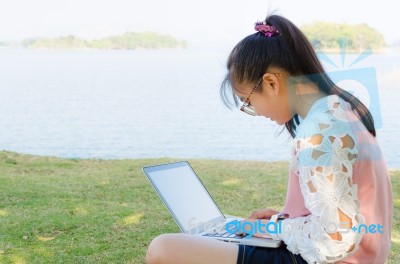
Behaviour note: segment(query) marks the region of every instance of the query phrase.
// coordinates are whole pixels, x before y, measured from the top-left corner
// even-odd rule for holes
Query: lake
[[[30,154],[74,158],[101,158],[105,159],[167,157],[186,159],[197,158],[274,161],[289,160],[290,138],[285,131],[278,137],[281,127],[265,118],[248,116],[238,110],[228,110],[219,99],[219,86],[225,74],[225,63],[229,50],[199,50],[193,49],[179,50],[139,51],[51,51],[16,49],[0,49],[0,149]],[[400,124],[400,97],[398,85],[400,81],[400,54],[376,54],[368,57],[350,68],[373,67],[376,71],[383,125],[377,130],[378,139],[390,168],[400,168]],[[343,70],[340,54],[328,55],[340,67],[326,66],[328,70]],[[346,61],[352,62],[358,55],[349,55]]]

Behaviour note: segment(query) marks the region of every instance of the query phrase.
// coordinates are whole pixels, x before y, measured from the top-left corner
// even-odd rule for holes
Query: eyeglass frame
[[[262,77],[256,84],[253,88],[251,92],[246,99],[240,108],[241,112],[242,110],[243,112],[253,116],[257,116],[257,113],[253,106],[250,103],[250,98],[251,96],[261,83],[263,79]]]
[[[252,90],[240,108],[241,111],[245,112],[245,113],[253,116],[257,116],[258,115],[256,111],[252,105],[250,103],[250,98],[251,96],[254,92],[259,86],[262,82],[263,80],[263,76],[256,84],[253,88]],[[272,74],[285,75],[282,73],[270,73]]]

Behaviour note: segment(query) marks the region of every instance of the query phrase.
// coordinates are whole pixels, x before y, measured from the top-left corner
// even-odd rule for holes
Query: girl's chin
[[[277,121],[270,119],[279,125],[284,125],[286,122],[279,121],[275,120]]]
[[[266,117],[267,119],[271,121],[279,124],[279,122],[274,120],[275,119],[269,118],[271,117]]]
[[[266,118],[273,122],[277,123],[279,125],[283,125],[287,122],[289,121],[287,121],[285,122],[284,120],[283,122],[281,121],[275,120],[269,117],[265,116]]]

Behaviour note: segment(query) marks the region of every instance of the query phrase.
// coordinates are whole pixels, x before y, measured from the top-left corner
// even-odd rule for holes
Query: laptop
[[[149,166],[142,168],[144,173],[167,208],[183,233],[192,234],[228,242],[254,246],[274,248],[278,247],[282,244],[282,240],[275,240],[271,238],[261,238],[252,236],[250,232],[244,233],[239,230],[237,225],[243,218],[232,216],[224,215],[219,208],[201,181],[187,161],[181,161],[172,163]]]

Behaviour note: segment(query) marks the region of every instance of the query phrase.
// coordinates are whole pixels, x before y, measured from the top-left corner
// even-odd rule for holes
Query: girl
[[[285,127],[293,138],[292,156],[286,201],[285,206],[279,211],[268,209],[255,211],[246,221],[261,219],[268,221],[282,221],[282,232],[274,235],[274,239],[281,239],[284,243],[282,247],[275,249],[232,244],[185,234],[165,234],[154,239],[149,246],[146,258],[147,263],[331,263],[384,263],[389,256],[392,224],[392,189],[388,171],[377,142],[373,119],[369,111],[358,99],[335,85],[325,72],[308,40],[293,23],[281,16],[271,15],[265,21],[256,23],[255,28],[257,32],[248,36],[238,43],[229,56],[227,65],[228,73],[221,87],[221,95],[226,105],[230,107],[231,97],[237,106],[242,101],[241,110],[251,115],[264,116]]]

